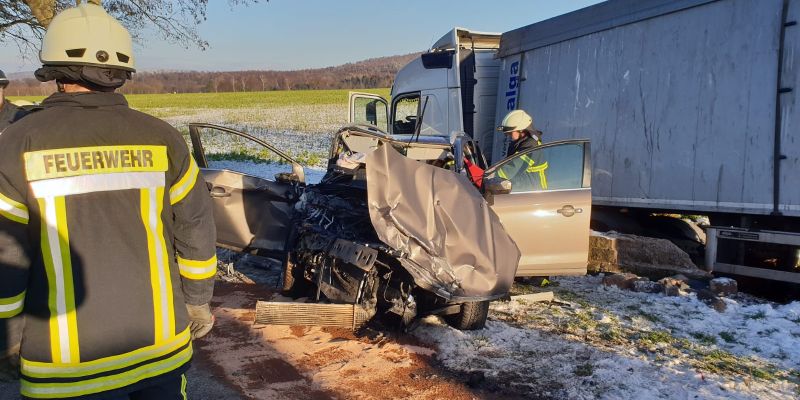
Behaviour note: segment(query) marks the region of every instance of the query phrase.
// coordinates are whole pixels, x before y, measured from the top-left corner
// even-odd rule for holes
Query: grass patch
[[[658,323],[662,321],[657,315],[640,310],[638,310],[638,315],[647,320],[654,323]]]
[[[766,313],[763,311],[759,311],[753,314],[745,315],[746,320],[747,319],[760,320],[766,318]]]
[[[640,333],[638,343],[645,345],[669,344],[674,341],[674,337],[669,332],[661,330],[656,331],[652,331]]]
[[[224,109],[289,107],[303,105],[347,104],[349,90],[303,90],[281,91],[251,92],[203,93],[161,94],[137,94],[125,95],[131,107],[139,110],[158,109]],[[390,89],[384,88],[382,89],[358,89],[358,91],[376,94],[389,98]],[[25,100],[35,102],[41,102],[46,96],[14,96],[9,99],[14,100]]]
[[[709,346],[717,343],[717,339],[716,336],[700,332],[694,332],[690,334],[694,338],[701,344]]]
[[[556,290],[555,294],[558,298],[558,299],[562,300],[566,302],[571,302],[576,303],[583,307],[591,307],[590,303],[584,298],[576,293],[565,289],[560,290]]]
[[[603,324],[600,330],[599,338],[609,343],[616,344],[621,344],[626,343],[625,337],[622,331],[616,327],[609,324]]]
[[[249,162],[259,164],[267,164],[278,163],[283,164],[283,160],[270,152],[265,151],[264,153],[252,154],[250,152],[238,151],[231,151],[233,152],[205,154],[208,161],[228,161]]]
[[[715,350],[703,355],[697,362],[696,367],[703,370],[718,374],[728,374],[748,376],[758,379],[772,381],[778,378],[776,374],[777,370],[773,367],[756,365],[752,360],[737,357],[730,353],[720,350]]]
[[[737,343],[735,336],[732,332],[724,331],[723,331],[718,334],[720,338],[721,338],[727,343]]]
[[[576,366],[574,373],[577,376],[585,377],[593,375],[593,365],[589,363],[584,363],[586,364],[581,364]]]

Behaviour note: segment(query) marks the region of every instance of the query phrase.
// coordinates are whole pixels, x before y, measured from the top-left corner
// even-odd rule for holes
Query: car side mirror
[[[300,179],[298,175],[292,172],[282,172],[275,174],[275,179],[277,182],[290,183],[296,182],[300,182]]]
[[[484,179],[483,183],[485,191],[492,194],[496,195],[503,194],[507,194],[511,193],[512,189],[512,183],[507,179],[502,178],[498,177],[491,177],[493,178]]]
[[[494,196],[496,195],[509,194],[512,189],[512,185],[510,181],[506,179],[495,176],[490,178],[484,177],[482,182],[483,186],[483,196],[489,206],[494,206]]]

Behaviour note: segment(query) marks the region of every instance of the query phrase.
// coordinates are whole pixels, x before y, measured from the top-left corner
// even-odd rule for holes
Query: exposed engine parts
[[[416,287],[409,276],[396,269],[402,269],[395,259],[398,253],[379,241],[369,218],[366,203],[367,196],[366,189],[338,183],[331,183],[308,187],[295,207],[295,223],[290,245],[295,261],[292,273],[303,282],[296,282],[296,286],[308,286],[306,293],[318,301],[355,304],[371,313],[393,314],[404,326],[410,324],[417,315],[417,305],[412,293]]]

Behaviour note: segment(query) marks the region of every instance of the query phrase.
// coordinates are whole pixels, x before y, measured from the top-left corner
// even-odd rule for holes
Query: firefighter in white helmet
[[[525,110],[515,110],[508,113],[503,119],[501,125],[496,129],[507,135],[511,140],[506,153],[507,158],[523,152],[517,159],[513,160],[498,170],[498,175],[505,179],[509,179],[516,190],[547,190],[546,170],[548,166],[547,162],[536,162],[531,150],[541,145],[542,132],[534,128],[533,119]]]
[[[115,92],[136,70],[129,32],[97,4],[82,4],[59,13],[52,21],[43,40],[40,56],[43,66],[34,74],[42,81],[56,80],[59,91],[42,102],[43,109],[9,126],[0,136],[0,301],[0,321],[20,315],[26,316],[20,353],[21,392],[24,398],[185,399],[185,375],[192,357],[191,339],[205,335],[214,323],[209,307],[216,268],[215,233],[209,193],[198,174],[199,170],[179,132],[163,121],[131,109],[122,95]]]
[[[505,156],[510,156],[524,150],[541,145],[541,140],[542,132],[534,128],[533,119],[530,115],[523,110],[515,110],[508,113],[503,119],[501,125],[496,129],[509,136],[511,142]]]

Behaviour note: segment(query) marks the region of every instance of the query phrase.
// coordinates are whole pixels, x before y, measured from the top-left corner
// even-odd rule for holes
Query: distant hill
[[[406,64],[419,55],[419,52],[410,54],[376,58],[331,67],[286,71],[263,70],[218,72],[185,71],[143,72],[134,75],[134,79],[122,88],[123,93],[148,94],[153,93],[184,93],[262,91],[279,90],[331,89],[384,88],[391,86],[396,72]],[[33,73],[14,73],[9,76],[12,82],[7,91],[10,96],[43,95],[51,93],[55,90],[54,83],[42,84],[32,77]]]

